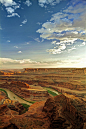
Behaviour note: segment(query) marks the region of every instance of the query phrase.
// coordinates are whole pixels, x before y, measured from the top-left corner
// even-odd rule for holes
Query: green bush
[[[48,92],[49,93],[53,95],[53,96],[57,96],[57,94],[49,90],[47,90]]]

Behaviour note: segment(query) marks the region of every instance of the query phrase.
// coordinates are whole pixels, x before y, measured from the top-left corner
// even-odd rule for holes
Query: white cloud
[[[20,48],[18,46],[14,46],[16,48]]]
[[[66,45],[64,44],[62,44],[59,46],[54,47],[54,49],[47,49],[46,51],[52,54],[59,54],[64,52],[62,51],[66,49]]]
[[[6,9],[8,13],[13,13],[14,11],[15,10],[11,7],[7,7]]]
[[[11,15],[7,15],[7,17],[12,17],[16,16],[21,17],[16,13],[12,13]]]
[[[58,48],[61,50],[67,49],[66,48],[65,44],[61,44]]]
[[[40,37],[43,39],[51,40],[55,40],[56,41],[52,41],[51,44],[57,45],[55,46],[54,47],[54,49],[50,49],[50,51],[48,50],[46,51],[51,52],[55,54],[58,53],[61,53],[59,50],[58,52],[59,46],[62,44],[65,44],[64,48],[68,46],[66,45],[71,45],[71,49],[69,51],[73,50],[74,49],[76,48],[73,48],[73,44],[78,44],[78,40],[80,40],[82,43],[86,41],[86,23],[85,25],[86,17],[86,2],[80,2],[80,0],[79,1],[75,1],[76,4],[74,4],[74,1],[74,0],[71,3],[70,1],[67,9],[63,9],[63,10],[55,14],[53,14],[50,20],[50,22],[46,22],[42,24],[42,28],[38,29],[36,32],[40,33]],[[43,2],[40,2],[44,4],[46,3],[46,0],[39,0]],[[65,51],[65,49],[62,49],[64,50],[61,52]],[[75,5],[74,7],[73,4]],[[83,45],[86,43],[82,44]],[[58,48],[58,49],[55,49],[56,48]]]
[[[39,38],[35,38],[34,40],[38,42],[40,42]]]
[[[38,3],[39,1],[39,6],[47,8],[46,7],[46,5],[50,4],[51,5],[53,6],[60,3],[62,0],[39,0]]]
[[[53,41],[50,43],[55,44],[56,44],[56,41]]]
[[[86,45],[86,42],[83,42],[82,45]]]
[[[27,23],[27,19],[25,19],[25,21],[24,19],[22,23],[25,24]]]
[[[12,17],[16,16],[20,17],[16,12],[15,14],[15,10],[18,8],[20,8],[20,4],[15,2],[12,0],[0,0],[0,2],[4,5],[6,9],[8,14],[11,14],[6,16],[8,17]]]
[[[21,24],[20,26],[22,26]]]
[[[28,41],[27,44],[30,44]]]
[[[16,3],[12,0],[0,0],[1,3],[5,6],[9,6],[16,5]]]
[[[37,22],[38,25],[41,25],[43,23]]]
[[[80,45],[77,46],[85,46],[86,44],[86,42],[84,42]]]
[[[70,51],[77,49],[74,47],[70,48],[72,49],[68,49],[68,52],[72,52]]]
[[[7,42],[10,42],[10,40],[7,40]]]
[[[22,51],[18,51],[18,53],[22,53]]]
[[[62,53],[60,49],[47,49],[46,51],[52,54],[58,54]]]
[[[10,63],[13,64],[11,63],[16,64],[30,64],[35,63],[35,64],[40,62],[33,61],[30,59],[28,59],[16,60],[9,58],[0,58],[0,64],[5,64],[9,63],[8,64]]]
[[[19,4],[15,6],[14,7],[15,11],[17,8],[20,8],[20,4]]]
[[[31,0],[26,0],[25,4],[28,6],[32,5],[33,4],[29,1]]]
[[[42,67],[47,68],[45,67],[49,68],[53,67],[51,68],[56,68],[61,67],[59,68],[64,67],[77,67],[75,68],[80,67],[82,67],[80,68],[86,67],[86,57],[83,58],[80,58],[66,59],[65,60],[61,59],[60,60],[58,59],[52,60],[52,59],[49,61],[40,61],[42,62],[33,61],[30,59],[25,59],[19,60],[8,58],[0,58],[0,68],[27,68],[25,67],[34,68],[44,68]]]

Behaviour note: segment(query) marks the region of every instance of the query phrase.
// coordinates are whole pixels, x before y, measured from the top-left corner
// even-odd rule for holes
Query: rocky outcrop
[[[13,114],[18,114],[16,115],[20,114],[19,115],[25,112],[25,109],[22,104],[15,100],[11,100],[4,97],[6,96],[0,96],[0,108],[1,114],[5,113],[6,111],[10,109]],[[5,111],[4,112],[4,110],[5,110]]]
[[[43,111],[46,112],[47,116],[48,116],[51,122],[50,127],[50,129],[57,129],[55,128],[61,129],[61,128],[63,129],[69,127],[73,127],[70,129],[83,129],[84,123],[84,121],[81,115],[74,106],[75,105],[72,105],[71,101],[72,100],[63,95],[58,95],[60,96],[57,96],[53,98],[48,99],[46,102],[44,108],[43,106]]]
[[[79,110],[78,103],[79,105],[83,102],[81,100],[77,100],[75,104],[75,100],[67,97],[63,95],[58,95],[58,96],[51,98],[47,99],[46,103],[45,101],[37,102],[32,105],[31,106],[27,112],[21,115],[13,115],[13,118],[12,115],[9,115],[8,119],[5,121],[0,115],[1,123],[0,127],[1,129],[5,127],[6,128],[11,127],[15,128],[14,127],[23,129],[27,128],[28,129],[46,129],[78,129],[83,129],[85,126],[85,118]],[[1,110],[4,109],[4,112],[7,112],[8,109],[6,109],[7,108],[4,104],[1,108]],[[83,107],[83,111],[85,110]],[[4,108],[2,108],[3,106]],[[4,115],[3,116],[4,118]],[[6,115],[5,116],[6,118]],[[8,120],[8,123],[7,121]],[[3,124],[2,122],[3,121]]]
[[[13,81],[9,84],[12,86],[17,86],[21,88],[23,87],[26,88],[30,88],[29,84],[25,83],[26,82],[17,81]]]

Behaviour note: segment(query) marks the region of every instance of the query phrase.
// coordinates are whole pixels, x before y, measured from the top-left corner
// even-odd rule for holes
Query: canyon
[[[54,68],[24,68],[26,69],[5,70],[1,70],[0,73],[0,87],[3,91],[0,91],[0,128],[3,129],[18,128],[25,129],[57,129],[55,128],[62,129],[86,129],[86,68]],[[5,90],[6,89],[10,91],[10,92],[14,93],[14,98],[11,100],[6,94],[3,90]],[[29,106],[27,110],[26,112],[24,107],[21,103],[22,101],[27,103]],[[21,101],[16,100],[16,97],[21,98]],[[53,95],[56,91],[57,94]]]

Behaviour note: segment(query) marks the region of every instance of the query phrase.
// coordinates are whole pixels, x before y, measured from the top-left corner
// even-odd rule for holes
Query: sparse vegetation
[[[15,99],[15,96],[12,97]]]
[[[26,104],[22,103],[21,103],[25,109],[25,110],[24,114],[27,110],[28,112],[28,109],[30,106]]]
[[[27,102],[34,104],[35,102],[34,101],[30,101],[26,100],[23,98],[17,95],[17,96]]]
[[[0,91],[6,92],[5,93],[8,98],[9,98],[7,93],[4,89],[0,89]]]
[[[32,101],[28,101],[21,97],[16,94],[18,97],[27,102],[34,104],[36,102]],[[2,92],[3,90],[9,99],[10,99],[8,96],[7,92],[3,89],[0,89]],[[13,97],[14,99],[16,98],[14,97]],[[12,92],[12,91],[11,90],[11,92]],[[13,93],[14,93],[14,92],[13,91]]]

